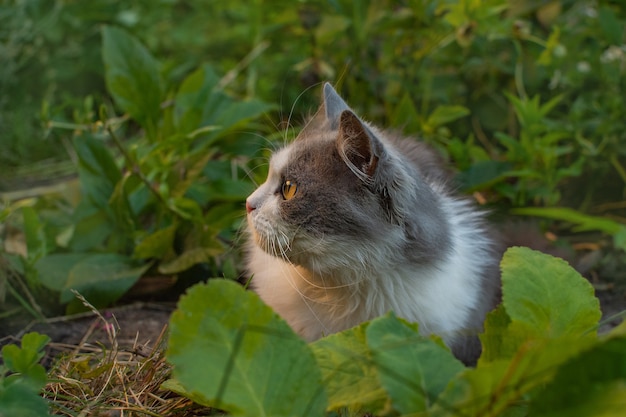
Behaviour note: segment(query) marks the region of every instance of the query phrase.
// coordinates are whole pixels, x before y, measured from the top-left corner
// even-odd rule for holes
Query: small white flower
[[[592,18],[597,18],[598,14],[597,10],[593,7],[589,6],[584,9],[583,12],[587,17]]]
[[[567,50],[565,46],[561,44],[559,44],[555,46],[553,50],[553,55],[558,58],[561,58],[567,55]]]
[[[576,67],[579,72],[582,73],[586,73],[590,72],[591,68],[591,65],[586,61],[582,61],[578,62]]]
[[[552,76],[549,83],[549,89],[556,89],[559,85],[561,81],[562,77],[562,72],[558,69],[556,69],[552,75]]]
[[[600,61],[603,63],[609,63],[620,60],[623,60],[625,56],[625,51],[620,47],[615,45],[611,45],[601,54]]]

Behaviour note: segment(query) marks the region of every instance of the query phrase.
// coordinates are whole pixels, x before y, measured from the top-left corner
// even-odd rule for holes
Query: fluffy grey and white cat
[[[474,361],[481,349],[475,334],[481,329],[486,313],[495,306],[499,297],[498,252],[483,219],[483,214],[467,199],[455,195],[451,189],[449,174],[437,153],[423,143],[381,130],[360,119],[329,84],[325,84],[321,108],[292,143],[272,156],[267,180],[246,200],[250,235],[248,269],[253,289],[304,338],[310,341],[351,327],[391,311],[401,317],[418,324],[422,334],[439,334],[457,356],[465,362]]]

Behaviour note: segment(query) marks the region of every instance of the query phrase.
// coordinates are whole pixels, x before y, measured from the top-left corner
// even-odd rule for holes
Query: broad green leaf
[[[602,343],[572,359],[560,367],[553,381],[539,391],[531,401],[529,415],[540,417],[623,417],[626,409],[626,338],[622,337],[608,340]]]
[[[11,384],[5,387],[0,386],[0,416],[3,417],[46,417],[50,416],[47,401],[40,396],[38,392],[33,390],[26,382],[22,380]]]
[[[149,136],[154,136],[160,117],[160,107],[162,99],[162,89],[159,74],[159,64],[142,44],[135,38],[122,29],[111,26],[104,26],[102,33],[103,38],[102,51],[105,70],[105,77],[107,88],[119,106],[148,131]]]
[[[59,292],[63,290],[73,267],[83,260],[87,259],[90,255],[85,253],[70,253],[66,254],[55,254],[49,255],[41,259],[36,265],[41,283],[48,288]]]
[[[121,180],[122,176],[120,169],[117,165],[110,151],[105,145],[103,141],[96,139],[88,135],[82,135],[74,138],[73,144],[78,156],[78,168],[82,198],[86,199],[95,206],[101,208],[108,208],[109,204],[109,200],[114,190],[117,183]]]
[[[74,298],[74,294],[69,290],[73,289],[79,292],[96,307],[103,307],[116,300],[129,290],[132,286],[148,268],[149,264],[139,265],[133,260],[126,256],[114,254],[94,254],[76,264],[71,270],[61,295],[61,301],[66,302]]]
[[[182,298],[170,321],[170,335],[167,358],[174,366],[173,375],[179,386],[201,403],[225,410],[234,415],[259,416],[321,416],[326,406],[326,397],[321,381],[321,376],[313,355],[306,343],[296,335],[286,323],[281,319],[252,292],[247,292],[239,285],[231,281],[213,279],[208,283],[195,286]]]
[[[72,251],[79,253],[102,248],[107,239],[111,234],[115,227],[109,215],[105,210],[90,206],[88,202],[81,202],[74,213],[75,221],[74,229],[69,244]]]
[[[483,347],[483,353],[475,370],[466,372],[442,397],[443,404],[452,404],[465,410],[473,410],[466,415],[477,416],[489,416],[511,411],[510,406],[538,388],[551,381],[560,366],[570,358],[590,347],[595,343],[594,327],[600,318],[599,306],[590,284],[562,260],[525,248],[511,248],[505,253],[502,263],[503,304],[488,315],[485,324],[485,332],[480,336]]]
[[[36,265],[43,283],[50,288],[61,291],[60,300],[63,304],[72,301],[75,297],[71,290],[75,290],[79,292],[92,304],[96,307],[103,307],[116,300],[124,294],[139,278],[147,269],[150,265],[137,265],[135,261],[123,255],[111,254],[53,254],[42,258]]]
[[[365,407],[380,409],[385,402],[387,397],[385,392],[380,383],[376,369],[372,361],[371,354],[366,341],[366,330],[369,323],[365,323],[361,325],[345,331],[327,336],[311,344],[314,353],[318,364],[322,372],[329,399],[329,409],[336,409],[348,406],[356,408]]]
[[[392,313],[371,322],[366,331],[367,342],[382,385],[388,393],[394,409],[403,414],[408,414],[426,411],[454,377],[464,369],[463,364],[456,359],[448,349],[430,339],[419,335],[417,327],[397,318]]]
[[[135,246],[134,253],[134,257],[139,259],[154,258],[160,258],[173,249],[174,238],[177,227],[176,223],[165,228],[158,230],[142,239],[140,243]]]
[[[590,283],[563,260],[527,248],[515,247],[507,250],[501,262],[502,273],[503,303],[507,313],[513,322],[520,323],[539,338],[556,338],[569,335],[582,337],[586,332],[595,327],[601,316],[598,299],[594,297],[594,290]],[[593,337],[593,331],[587,334]]]
[[[480,336],[483,347],[483,354],[478,363],[475,374],[470,373],[445,394],[444,400],[448,403],[475,410],[471,415],[479,416],[498,415],[529,393],[552,380],[559,367],[570,358],[589,348],[596,342],[594,330],[600,316],[598,301],[593,295],[593,290],[588,282],[562,260],[525,248],[510,248],[505,254],[502,263],[503,304],[488,315],[485,324],[485,332]],[[488,382],[484,375],[494,369],[499,369],[503,372],[494,380]],[[482,400],[472,404],[471,398]],[[483,383],[490,386],[479,386]]]
[[[176,96],[174,111],[174,119],[179,131],[190,133],[202,127],[202,122],[204,115],[204,106],[219,82],[219,78],[211,66],[205,65],[192,73],[184,80],[180,87]],[[214,129],[215,125],[210,127]]]

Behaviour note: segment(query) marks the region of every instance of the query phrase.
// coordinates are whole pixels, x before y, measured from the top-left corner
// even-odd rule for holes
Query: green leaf
[[[430,411],[429,417],[451,417],[456,416],[475,417],[495,416],[499,414],[489,411],[503,406],[511,396],[511,392],[500,388],[507,371],[508,362],[500,360],[473,369],[469,368],[459,374],[444,391]]]
[[[457,178],[466,192],[470,192],[486,188],[494,184],[509,178],[511,166],[508,162],[490,160],[475,162],[469,169],[459,174]]]
[[[47,243],[43,225],[40,220],[38,215],[33,207],[23,207],[22,212],[24,224],[24,230],[28,252],[28,260],[33,263],[47,254]]]
[[[18,381],[3,388],[0,383],[0,417],[11,417],[15,416],[24,417],[46,417],[50,416],[47,401],[43,398],[27,384],[22,381]]]
[[[614,417],[623,416],[626,409],[626,338],[617,338],[608,340],[602,343],[572,359],[560,367],[553,381],[539,391],[531,401],[529,415],[540,417],[544,416],[557,417]]]
[[[211,67],[206,64],[187,77],[181,86],[176,96],[174,113],[176,125],[180,131],[191,133],[202,127],[212,127],[205,133],[208,139],[202,144],[206,146],[210,144],[212,139],[221,135],[226,131],[246,123],[272,109],[271,106],[259,100],[253,99],[242,101],[235,100],[222,91],[218,86],[219,79]]]
[[[77,252],[89,252],[88,251],[101,248],[106,240],[111,234],[115,226],[105,209],[99,209],[89,205],[87,202],[81,202],[74,213],[75,221],[73,233],[69,243],[72,251]]]
[[[609,44],[620,45],[623,43],[623,35],[624,29],[623,22],[616,16],[616,12],[607,5],[603,5],[598,8],[598,16],[599,24],[598,26],[605,36]]]
[[[4,361],[8,368],[14,372],[24,373],[28,373],[28,369],[32,366],[38,363],[44,354],[42,350],[50,340],[49,336],[37,333],[38,332],[31,332],[23,335],[21,342],[21,349],[14,345],[8,345],[3,348],[13,347],[19,349],[11,354],[7,354],[3,352]]]
[[[139,41],[122,29],[111,26],[104,26],[102,32],[103,41],[102,52],[105,69],[105,77],[107,88],[119,106],[148,131],[149,136],[154,137],[160,117],[160,107],[163,95],[159,73],[159,63]]]
[[[197,222],[201,221],[202,215],[202,210],[198,203],[191,199],[183,197],[174,197],[168,200],[168,206],[171,210],[175,212],[182,218],[188,220]]]
[[[140,243],[135,246],[134,253],[134,257],[139,259],[154,258],[162,258],[167,253],[173,249],[174,238],[177,227],[176,223],[165,228],[158,230],[142,239]]]
[[[387,396],[380,383],[376,369],[373,364],[370,351],[366,341],[366,330],[369,323],[365,323],[351,329],[324,337],[310,344],[323,375],[323,379],[329,398],[329,409],[335,409],[348,406],[358,408],[365,407],[377,409],[381,409],[386,400]]]
[[[600,315],[598,300],[593,295],[593,289],[589,283],[562,260],[527,248],[515,247],[506,252],[501,263],[502,271],[503,304],[486,317],[485,332],[480,337],[483,344],[483,352],[475,372],[467,372],[443,397],[446,403],[474,410],[469,416],[498,415],[529,393],[552,380],[559,367],[570,358],[596,343],[595,331]],[[471,403],[472,398],[476,399],[476,403]]]
[[[402,98],[396,107],[395,107],[391,116],[390,125],[401,127],[406,131],[411,132],[416,132],[422,130],[422,120],[409,93],[407,92],[402,97]]]
[[[512,321],[520,323],[539,338],[555,338],[568,335],[581,337],[596,326],[601,316],[598,299],[594,297],[594,290],[589,282],[563,260],[528,248],[514,247],[507,250],[501,262],[502,278],[503,305]],[[594,336],[591,331],[588,336]]]
[[[44,355],[43,349],[51,339],[47,336],[35,332],[31,332],[23,336],[21,342],[21,348],[14,344],[7,345],[2,348],[2,356],[4,363],[9,370],[14,372],[5,383],[20,383],[30,387],[35,393],[45,386],[47,379],[45,369],[38,363]]]
[[[578,225],[577,231],[592,231],[597,230],[613,236],[615,245],[620,248],[626,250],[626,226],[611,219],[597,216],[591,216],[569,208],[563,207],[528,207],[510,210],[513,214],[533,216],[560,220],[570,222]]]
[[[207,191],[216,199],[224,201],[228,201],[243,202],[254,190],[254,185],[247,181],[227,179],[220,179],[212,182],[207,187]]]
[[[61,303],[66,303],[76,298],[71,290],[75,290],[79,292],[91,303],[97,308],[105,306],[121,297],[139,278],[148,268],[150,264],[137,266],[136,262],[126,256],[114,254],[53,254],[43,258],[36,264],[42,283],[48,287],[61,292],[60,299]]]
[[[479,335],[482,346],[482,353],[478,364],[492,362],[498,359],[504,359],[513,357],[522,343],[528,338],[526,334],[512,335],[509,327],[512,321],[501,303],[497,308],[489,313],[486,318],[484,325],[484,332]]]
[[[426,123],[433,128],[435,128],[446,124],[458,119],[466,116],[470,114],[470,111],[465,107],[457,105],[440,105],[429,115]]]
[[[72,253],[70,254],[51,254],[41,259],[36,265],[41,283],[48,288],[59,292],[63,290],[73,267],[80,262],[88,258],[91,255],[83,253]]]
[[[402,414],[408,414],[426,411],[455,376],[465,369],[462,363],[457,360],[448,349],[430,339],[419,335],[417,327],[397,318],[392,313],[372,321],[366,331],[367,341],[382,384],[391,399],[393,408]]]
[[[173,274],[184,271],[197,264],[209,262],[214,257],[223,253],[223,249],[211,247],[195,247],[184,251],[181,255],[171,260],[161,264],[160,264],[158,269],[161,274]]]
[[[135,217],[129,202],[127,189],[129,181],[133,176],[130,172],[126,172],[120,181],[117,183],[111,196],[109,202],[112,214],[115,220],[115,223],[120,232],[126,235],[134,235],[136,222]]]
[[[114,190],[117,183],[121,180],[122,176],[120,169],[117,165],[111,153],[103,141],[94,138],[88,135],[82,135],[74,138],[73,144],[78,156],[78,169],[81,186],[81,192],[82,198],[86,199],[95,206],[101,208],[108,208],[109,204],[109,200]]]
[[[235,415],[260,416],[321,416],[326,406],[326,396],[321,383],[321,376],[312,353],[304,341],[294,334],[290,327],[259,299],[257,295],[246,291],[234,282],[215,279],[208,283],[195,286],[182,298],[170,321],[171,330],[167,354],[168,360],[174,365],[173,376],[183,389],[201,403],[225,410]]]

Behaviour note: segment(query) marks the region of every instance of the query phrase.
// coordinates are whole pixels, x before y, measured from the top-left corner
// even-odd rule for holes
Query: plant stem
[[[116,146],[122,154],[124,158],[125,164],[131,173],[137,175],[139,179],[143,182],[150,191],[157,199],[161,203],[167,208],[169,209],[169,206],[167,202],[163,197],[152,185],[150,181],[143,173],[138,163],[134,159],[127,151],[119,139],[114,132],[111,126],[107,125],[106,128],[109,134]]]

